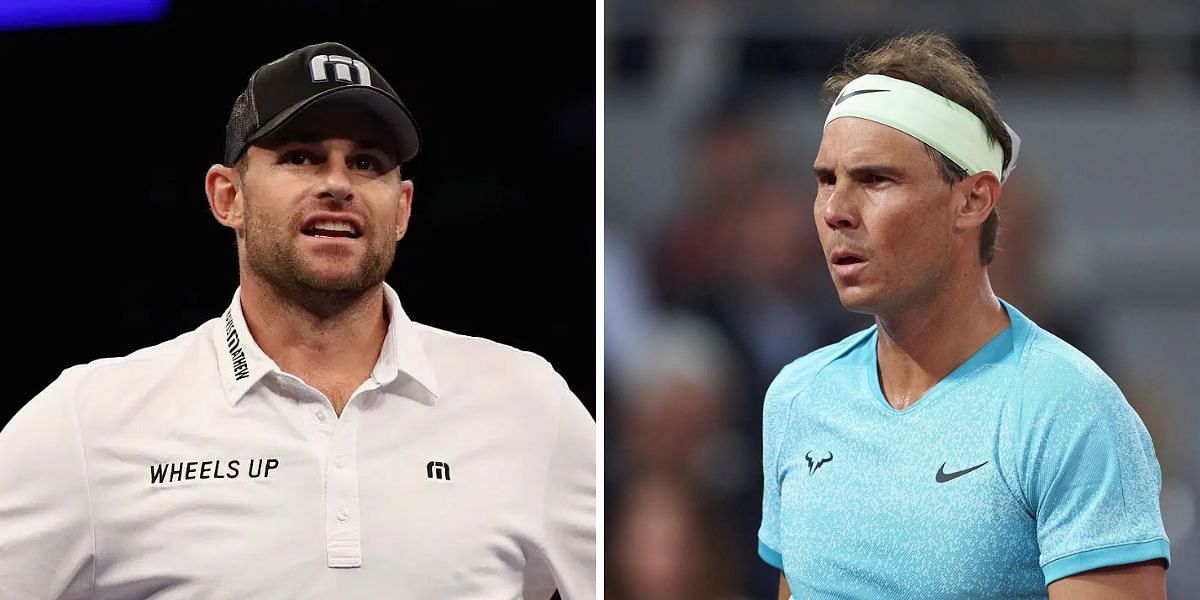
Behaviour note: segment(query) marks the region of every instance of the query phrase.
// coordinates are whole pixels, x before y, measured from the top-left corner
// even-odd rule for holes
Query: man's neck
[[[893,407],[902,411],[912,405],[931,388],[952,372],[1010,324],[1010,319],[992,291],[984,271],[979,277],[965,277],[944,287],[939,292],[916,304],[876,315],[878,330],[877,356],[882,392]]]
[[[388,325],[382,284],[330,311],[317,315],[294,299],[286,297],[254,277],[242,276],[240,301],[247,325],[256,344],[284,371],[297,376],[320,389],[324,385],[351,385],[355,388],[370,375],[380,356]],[[339,413],[338,399],[330,397]]]

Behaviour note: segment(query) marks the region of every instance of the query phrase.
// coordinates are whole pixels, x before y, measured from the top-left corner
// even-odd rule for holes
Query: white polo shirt
[[[377,366],[337,417],[321,392],[279,369],[249,335],[236,292],[228,312],[173,340],[120,357],[70,368],[19,412],[0,434],[0,598],[189,599],[326,598],[498,599],[549,598],[557,586],[565,599],[595,598],[595,423],[561,377],[541,357],[483,339],[454,334],[409,321],[391,287],[384,286],[391,321]]]

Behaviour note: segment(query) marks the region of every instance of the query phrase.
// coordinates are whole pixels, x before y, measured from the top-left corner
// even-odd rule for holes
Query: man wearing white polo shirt
[[[205,185],[213,215],[237,234],[240,285],[226,313],[175,339],[125,356],[72,367],[24,407],[0,433],[0,599],[382,598],[549,598],[557,588],[566,599],[595,597],[594,421],[550,365],[535,354],[413,323],[384,279],[409,218],[414,185],[401,177],[401,164],[416,155],[420,139],[410,114],[382,76],[346,46],[327,42],[298,50],[257,70],[232,109],[223,164],[210,168]]]

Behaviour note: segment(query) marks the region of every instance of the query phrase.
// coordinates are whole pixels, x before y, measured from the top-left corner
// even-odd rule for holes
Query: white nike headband
[[[958,104],[917,84],[878,74],[871,74],[858,77],[845,86],[833,104],[825,122],[825,126],[839,117],[857,117],[880,123],[912,136],[940,152],[971,175],[986,171],[993,172],[1003,184],[1016,165],[1021,139],[1005,122],[1004,126],[1012,140],[1011,157],[1007,167],[1003,169],[1003,152],[1000,144],[989,141],[986,128],[982,121],[971,112]]]

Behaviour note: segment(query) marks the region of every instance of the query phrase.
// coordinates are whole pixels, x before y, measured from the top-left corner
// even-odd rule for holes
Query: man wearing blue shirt
[[[922,34],[892,39],[873,51],[853,56],[822,88],[830,109],[814,168],[818,186],[813,213],[833,281],[846,309],[874,315],[877,325],[785,366],[768,390],[764,410],[764,498],[758,553],[781,571],[780,599],[864,598],[1165,599],[1164,571],[1170,559],[1158,505],[1161,475],[1149,433],[1114,383],[1086,355],[1042,329],[993,294],[985,268],[994,254],[1001,186],[1016,162],[1020,139],[1001,119],[985,82],[971,62],[944,36]]]

